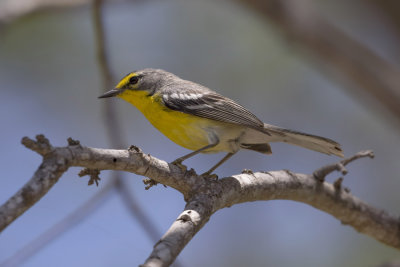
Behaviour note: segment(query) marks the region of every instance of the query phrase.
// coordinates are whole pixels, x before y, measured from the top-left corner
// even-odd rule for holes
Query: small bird
[[[140,110],[151,123],[156,128],[171,140],[177,144],[194,151],[177,159],[171,163],[181,166],[183,161],[199,153],[205,153],[228,152],[223,158],[202,176],[210,176],[213,171],[241,149],[253,150],[265,154],[272,154],[269,142],[284,142],[327,154],[344,157],[339,144],[331,139],[282,128],[264,123],[248,110],[234,101],[215,92],[201,85],[181,78],[164,70],[147,68],[127,74],[118,84],[115,88],[98,97],[105,98],[117,96],[130,103]]]

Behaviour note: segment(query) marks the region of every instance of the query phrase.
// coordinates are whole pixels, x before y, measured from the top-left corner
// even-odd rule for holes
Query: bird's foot
[[[187,170],[187,166],[186,166],[182,164],[182,160],[178,159],[177,159],[172,162],[170,163],[178,167],[184,172],[188,171]]]
[[[218,175],[214,174],[213,174],[210,172],[206,172],[200,175],[200,176],[210,180],[218,180]]]

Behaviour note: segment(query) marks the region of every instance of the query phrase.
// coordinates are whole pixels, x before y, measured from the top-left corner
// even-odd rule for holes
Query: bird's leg
[[[217,136],[213,133],[211,131],[208,135],[209,144],[199,149],[192,152],[177,159],[172,162],[172,164],[176,165],[182,169],[184,171],[186,171],[186,166],[185,166],[182,164],[181,163],[185,160],[198,154],[210,148],[212,148],[218,145],[219,144],[219,140]]]
[[[185,160],[191,157],[196,155],[201,152],[205,150],[217,146],[219,142],[217,139],[217,141],[210,144],[199,149],[181,157],[173,161],[172,164],[173,164],[179,167],[184,171],[186,171],[187,168],[181,163]]]
[[[210,144],[197,150],[183,156],[173,161],[172,164],[178,165],[182,163],[185,160],[191,157],[196,155],[201,152],[207,149],[214,147],[218,144],[218,142],[216,143]]]
[[[194,156],[203,151],[216,146],[219,144],[219,139],[215,133],[211,132],[208,133],[208,138],[209,144],[199,149],[181,157],[173,161],[172,164],[179,165],[181,165],[182,162],[187,159]]]
[[[234,153],[229,153],[216,164],[210,169],[206,172],[202,174],[200,175],[202,176],[206,176],[204,177],[211,176],[211,175],[212,172],[226,161],[233,156],[236,152]],[[218,178],[218,177],[219,176],[215,177]]]

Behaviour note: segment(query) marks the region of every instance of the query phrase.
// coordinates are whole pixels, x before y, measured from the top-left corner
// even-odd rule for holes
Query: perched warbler
[[[190,81],[184,80],[169,72],[158,69],[145,69],[129,73],[117,84],[115,88],[98,97],[103,98],[118,96],[138,108],[151,123],[155,127],[175,143],[194,151],[177,159],[172,163],[179,165],[185,160],[199,153],[227,152],[227,155],[203,175],[208,176],[219,166],[241,149],[247,149],[266,154],[272,154],[269,142],[284,142],[327,154],[332,154],[343,157],[342,151],[339,144],[331,139],[282,128],[264,123],[248,110],[234,101],[215,92],[203,86]]]

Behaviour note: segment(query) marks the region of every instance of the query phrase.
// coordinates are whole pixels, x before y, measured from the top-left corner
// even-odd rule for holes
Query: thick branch
[[[46,140],[43,135],[39,135],[36,142],[26,137],[22,139],[22,143],[31,149],[43,155],[43,162],[28,183],[4,204],[0,208],[0,232],[14,220],[39,200],[58,180],[63,173],[71,166],[103,170],[121,170],[146,176],[159,182],[165,185],[170,186],[182,192],[188,193],[190,190],[190,183],[194,183],[196,176],[194,172],[183,172],[181,168],[143,153],[139,150],[119,150],[90,148],[81,146],[78,141],[75,143],[71,141],[67,147],[52,147],[50,145],[45,149],[42,140]]]
[[[262,173],[247,172],[242,174],[217,180],[209,180],[199,176],[192,170],[186,171],[179,167],[143,153],[137,147],[129,150],[120,150],[88,148],[70,140],[68,147],[51,147],[43,157],[43,163],[32,179],[8,201],[0,209],[0,230],[4,229],[12,221],[42,197],[68,168],[74,166],[103,170],[107,169],[127,171],[146,176],[160,183],[173,187],[183,194],[188,203],[184,211],[156,246],[144,266],[166,266],[173,262],[179,253],[208,220],[212,214],[220,209],[239,203],[262,200],[284,199],[297,201],[305,203],[330,214],[342,222],[351,226],[360,232],[371,236],[379,241],[400,250],[400,224],[399,219],[382,210],[377,209],[361,201],[339,186],[335,186],[329,183],[320,181],[312,175],[293,173],[289,171],[278,171]],[[34,141],[24,138],[24,143],[29,144],[30,148],[37,150],[44,138]],[[360,153],[355,156],[340,162],[344,165],[355,159],[368,155],[370,153]],[[326,166],[327,170],[335,170],[330,166]]]
[[[392,216],[383,210],[377,209],[365,203],[340,187],[326,182],[321,182],[312,175],[301,174],[288,171],[274,171],[272,172],[261,172],[255,173],[249,172],[215,181],[210,182],[201,186],[193,193],[195,199],[189,203],[185,210],[173,224],[164,236],[155,246],[152,253],[143,266],[149,267],[168,266],[179,253],[210,218],[213,213],[223,208],[245,202],[281,199],[302,202],[310,205],[333,216],[345,224],[351,226],[361,233],[366,234],[385,244],[400,250],[400,222],[399,218]],[[187,221],[183,220],[182,216],[187,216]]]
[[[43,162],[30,180],[12,197],[0,207],[0,232],[18,217],[44,196],[48,191],[58,180],[61,176],[69,167],[67,159],[64,155],[58,155],[57,153],[53,153],[54,150],[44,155]],[[23,142],[28,143],[31,147],[27,147],[39,153],[46,151],[43,144],[40,141],[40,136],[37,142],[27,142],[28,139],[24,138]]]
[[[186,205],[185,209],[171,226],[162,238],[156,243],[150,256],[142,266],[143,267],[169,266],[174,262],[176,258],[186,245],[205,224],[209,219],[212,214],[212,203],[209,201],[201,201],[197,198],[192,200]]]
[[[305,203],[332,215],[343,223],[351,226],[361,233],[366,234],[390,246],[400,249],[400,220],[384,211],[373,207],[340,188],[336,189],[332,184],[325,182],[320,182],[311,175],[300,174],[287,171],[276,171],[272,172],[236,175],[231,178],[221,180],[221,193],[222,197],[219,205],[214,208],[218,209],[239,203],[262,200],[284,199],[297,201]]]

